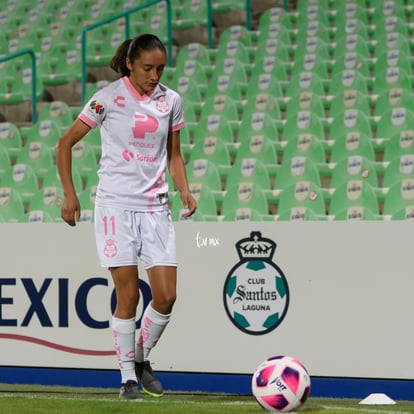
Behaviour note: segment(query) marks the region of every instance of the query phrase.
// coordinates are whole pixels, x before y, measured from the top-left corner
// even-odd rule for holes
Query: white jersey
[[[184,116],[181,98],[176,92],[159,83],[149,95],[139,95],[127,77],[123,77],[98,91],[85,106],[78,117],[91,128],[100,127],[102,146],[102,154],[98,173],[99,181],[95,202],[100,205],[117,207],[135,211],[156,211],[168,209],[168,185],[165,175],[167,167],[167,141],[169,132],[181,129],[184,125]]]

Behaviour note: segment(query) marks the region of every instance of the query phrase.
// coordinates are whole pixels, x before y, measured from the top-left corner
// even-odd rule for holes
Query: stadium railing
[[[35,53],[33,49],[26,48],[11,54],[5,55],[7,56],[0,57],[0,63],[2,63],[22,56],[28,54],[31,59],[31,65],[32,75],[31,79],[32,87],[32,95],[31,99],[32,105],[32,124],[35,124],[37,121],[37,98],[36,100],[37,92],[37,84],[36,61],[36,57]]]
[[[130,15],[143,9],[148,8],[164,0],[153,0],[146,3],[129,9],[122,12],[96,22],[83,28],[81,35],[81,53],[82,75],[82,103],[84,103],[86,92],[87,68],[86,54],[87,50],[87,32],[112,22],[121,18],[125,18],[125,38],[128,39],[130,32]],[[168,65],[172,67],[172,15],[171,0],[166,0],[167,6],[167,24],[168,42],[167,46],[168,54]]]

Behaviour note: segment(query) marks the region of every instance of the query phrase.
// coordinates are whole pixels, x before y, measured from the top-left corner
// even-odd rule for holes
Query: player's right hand
[[[79,201],[76,195],[68,197],[66,196],[63,201],[61,209],[61,216],[64,221],[71,226],[76,226],[76,222],[80,220],[81,210]]]

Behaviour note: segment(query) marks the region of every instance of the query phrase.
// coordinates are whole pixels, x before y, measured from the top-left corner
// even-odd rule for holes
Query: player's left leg
[[[148,394],[155,397],[159,397],[163,395],[163,388],[160,382],[153,373],[149,360],[149,354],[160,338],[169,321],[171,313],[176,297],[176,290],[177,272],[175,266],[155,266],[147,270],[152,294],[152,301],[147,307],[144,312],[141,323],[141,328],[135,354],[136,364],[136,375],[141,381],[143,391]]]

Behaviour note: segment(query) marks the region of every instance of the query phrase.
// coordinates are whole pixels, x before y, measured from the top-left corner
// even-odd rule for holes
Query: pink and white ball
[[[310,393],[311,385],[310,377],[306,369],[302,363],[296,359],[285,355],[269,357],[259,366],[253,375],[252,380],[252,392],[257,401],[265,410],[278,413],[294,412],[298,408],[305,403]]]

